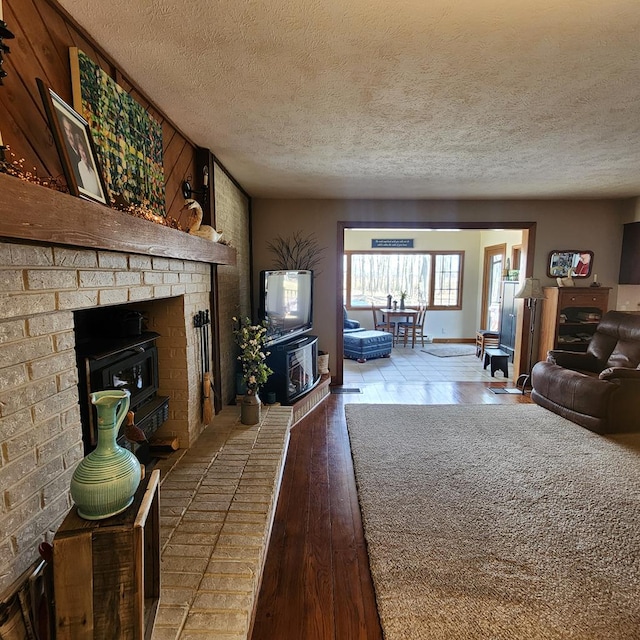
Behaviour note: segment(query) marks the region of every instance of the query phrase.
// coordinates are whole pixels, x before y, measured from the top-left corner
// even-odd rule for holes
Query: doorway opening
[[[496,274],[496,280],[500,281],[498,274],[505,277],[507,263],[513,256],[517,256],[519,277],[522,278],[532,274],[533,270],[532,260],[527,260],[527,256],[533,256],[536,222],[499,223],[499,230],[497,223],[485,222],[400,222],[378,222],[368,221],[360,222],[340,221],[338,225],[337,244],[336,313],[336,348],[336,360],[334,372],[334,384],[342,385],[344,380],[343,307],[347,308],[350,314],[357,316],[356,306],[350,306],[347,297],[347,279],[345,237],[350,230],[383,232],[376,237],[384,238],[384,230],[402,231],[403,238],[411,238],[411,231],[447,231],[452,232],[461,231],[496,232],[503,231],[518,232],[517,241],[513,242],[512,253],[508,254],[509,246],[502,253],[502,261],[492,267]],[[476,264],[475,258],[470,272],[475,270],[473,283],[466,280],[465,285],[470,291],[474,286],[477,294],[468,298],[473,302],[465,302],[465,309],[457,309],[471,315],[474,325],[481,323],[481,318],[488,317],[488,312],[484,312],[482,306],[485,296],[482,292],[484,275],[482,257],[482,248]],[[528,337],[519,332],[514,368],[519,370],[519,353],[528,347],[521,342]],[[447,341],[446,336],[435,336],[436,341]],[[473,332],[468,331],[470,339],[474,335],[479,326],[474,326]],[[519,323],[527,322],[526,309]],[[366,307],[371,315],[370,305]]]

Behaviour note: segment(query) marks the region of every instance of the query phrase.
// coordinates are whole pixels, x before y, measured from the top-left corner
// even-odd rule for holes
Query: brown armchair
[[[586,428],[598,433],[614,433],[640,430],[640,316],[616,311],[611,311],[604,314],[585,353],[556,350],[548,351],[547,362],[538,362],[532,369],[532,399],[538,404]]]

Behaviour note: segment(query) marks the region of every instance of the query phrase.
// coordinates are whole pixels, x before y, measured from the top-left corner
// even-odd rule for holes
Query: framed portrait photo
[[[594,253],[589,250],[556,250],[551,252],[550,251],[547,272],[548,277],[555,278],[559,277],[564,278],[570,276],[574,278],[585,278],[591,275]]]
[[[96,153],[88,122],[54,92],[39,79],[37,79],[38,86],[55,143],[62,163],[63,169],[71,194],[102,203],[107,204],[107,191],[103,176]]]

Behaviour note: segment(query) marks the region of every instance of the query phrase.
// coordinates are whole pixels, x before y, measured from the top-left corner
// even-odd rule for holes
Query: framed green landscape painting
[[[147,111],[90,58],[74,46],[70,50],[71,71],[74,107],[88,121],[104,173],[105,180],[112,199],[124,198],[128,203],[143,205],[158,215],[166,216],[162,127]]]

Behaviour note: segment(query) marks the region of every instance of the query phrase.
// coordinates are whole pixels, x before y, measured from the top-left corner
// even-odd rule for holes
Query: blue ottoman
[[[343,335],[344,345],[344,357],[354,359],[360,362],[364,362],[368,359],[383,357],[389,357],[391,353],[393,341],[393,337],[391,333],[381,331],[369,330],[364,330]]]

